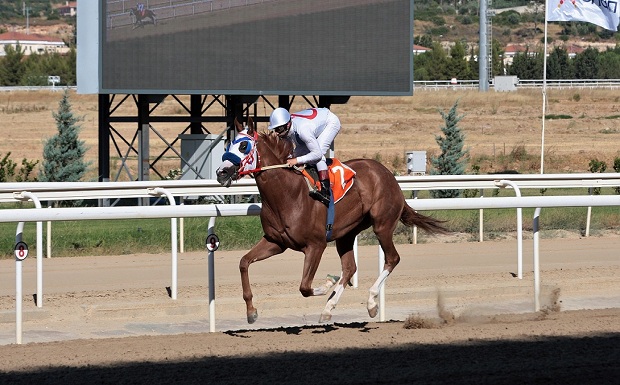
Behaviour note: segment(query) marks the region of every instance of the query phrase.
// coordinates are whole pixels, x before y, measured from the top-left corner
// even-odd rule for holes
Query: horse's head
[[[247,126],[244,126],[235,118],[235,126],[237,133],[235,139],[227,146],[226,151],[222,157],[222,162],[216,171],[217,180],[222,186],[229,187],[233,180],[239,179],[240,175],[240,171],[246,171],[258,168],[258,155],[256,143],[257,137],[257,132],[253,120],[249,117]]]

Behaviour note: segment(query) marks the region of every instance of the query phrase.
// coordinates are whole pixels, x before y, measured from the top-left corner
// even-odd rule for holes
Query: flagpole
[[[542,122],[541,145],[541,156],[540,173],[543,174],[544,172],[544,159],[545,137],[544,139],[545,131],[545,126],[546,104],[546,83],[547,77],[546,73],[547,63],[547,29],[548,25],[547,20],[547,7],[548,5],[546,0],[545,5],[545,15],[544,38],[544,47],[543,70],[543,81],[542,94],[543,98],[542,113]]]

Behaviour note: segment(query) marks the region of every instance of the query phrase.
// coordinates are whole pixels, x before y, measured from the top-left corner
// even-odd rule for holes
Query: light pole
[[[26,15],[26,34],[29,34],[29,13],[31,9],[31,8],[26,6],[25,2],[23,2],[23,14]]]

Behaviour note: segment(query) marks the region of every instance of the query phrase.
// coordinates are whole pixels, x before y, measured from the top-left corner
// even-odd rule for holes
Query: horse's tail
[[[409,227],[416,226],[424,230],[429,233],[434,234],[447,234],[451,232],[442,225],[445,221],[439,220],[435,218],[421,214],[417,212],[407,204],[405,203],[400,219],[402,223]]]

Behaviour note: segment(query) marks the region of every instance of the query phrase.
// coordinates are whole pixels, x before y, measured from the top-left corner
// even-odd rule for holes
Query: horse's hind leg
[[[378,303],[377,299],[381,288],[389,275],[400,261],[400,257],[393,243],[393,234],[394,228],[386,227],[375,227],[374,231],[377,236],[381,247],[384,252],[385,256],[384,268],[375,282],[369,290],[369,298],[367,304],[367,309],[370,317],[373,318],[378,314]]]
[[[262,238],[250,251],[241,258],[239,265],[244,299],[246,304],[247,320],[250,324],[254,323],[258,317],[258,313],[253,304],[253,295],[251,289],[248,270],[249,270],[249,264],[266,259],[274,255],[282,253],[285,249],[279,245]]]
[[[354,258],[353,245],[355,236],[347,236],[337,240],[336,243],[337,250],[341,258],[342,274],[341,278],[338,281],[334,290],[330,296],[320,317],[319,322],[326,322],[331,320],[332,316],[332,311],[336,306],[346,286],[350,281],[357,269]]]

